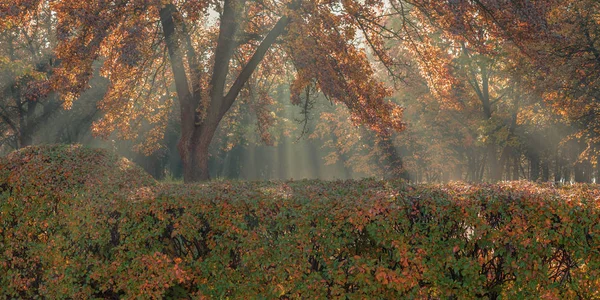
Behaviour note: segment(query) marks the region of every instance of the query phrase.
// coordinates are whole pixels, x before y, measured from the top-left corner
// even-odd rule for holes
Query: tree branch
[[[288,16],[282,16],[280,19],[268,34],[258,47],[253,55],[244,67],[229,90],[229,91],[225,97],[223,105],[219,111],[220,115],[224,115],[231,106],[237,97],[243,87],[264,57],[271,46],[284,31],[290,20]]]
[[[180,105],[180,111],[182,126],[186,126],[186,124],[194,124],[194,114],[195,108],[192,102],[192,95],[189,89],[188,79],[186,73],[178,39],[175,32],[175,23],[172,15],[177,12],[174,4],[168,4],[160,10],[160,19],[168,51],[171,66],[174,77],[178,98]]]
[[[215,49],[215,58],[211,83],[211,89],[210,93],[211,101],[209,109],[209,114],[218,113],[222,110],[221,103],[224,92],[225,85],[229,69],[229,64],[233,54],[236,45],[235,36],[239,26],[239,11],[243,6],[245,1],[225,0],[224,5],[223,12],[220,23],[219,34],[217,45]]]

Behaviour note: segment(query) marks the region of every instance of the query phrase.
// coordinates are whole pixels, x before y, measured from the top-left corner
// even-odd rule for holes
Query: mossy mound
[[[0,185],[20,193],[40,195],[50,195],[61,197],[77,195],[96,196],[106,196],[125,190],[132,190],[145,186],[155,185],[156,181],[142,169],[128,160],[105,149],[93,149],[78,145],[44,145],[40,146],[32,146],[13,152],[0,160]]]

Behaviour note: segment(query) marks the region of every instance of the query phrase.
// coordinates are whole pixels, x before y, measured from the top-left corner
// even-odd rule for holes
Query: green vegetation
[[[12,298],[151,298],[375,298],[505,298],[600,298],[600,191],[597,186],[581,185],[559,187],[522,182],[485,185],[448,184],[444,185],[410,185],[400,181],[362,180],[358,181],[220,182],[191,185],[156,183],[137,168],[104,151],[72,146],[27,147],[0,160],[0,278],[0,294]]]

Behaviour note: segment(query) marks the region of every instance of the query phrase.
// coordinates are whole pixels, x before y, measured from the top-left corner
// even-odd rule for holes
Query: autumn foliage
[[[474,186],[462,184],[412,186],[400,181],[363,181],[217,182],[201,185],[155,184],[135,168],[122,162],[106,152],[71,146],[28,147],[3,159],[0,180],[0,295],[19,298],[118,298],[186,298],[337,298],[344,297],[423,298],[427,297],[490,298],[597,298],[600,281],[600,191],[594,186],[582,185],[559,187],[521,182]],[[110,194],[91,191],[112,190]]]
[[[86,148],[80,145],[44,145],[24,148],[0,159],[0,181],[23,196],[34,196],[44,195],[47,199],[55,198],[59,200],[76,197],[80,195],[96,198],[110,196],[116,193],[156,184],[155,180],[139,167],[126,159],[118,156],[107,150]]]
[[[106,138],[115,132],[120,139],[133,140],[142,135],[144,141],[135,148],[149,153],[160,147],[173,109],[179,109],[177,122],[180,128],[178,147],[186,183],[209,180],[209,147],[222,120],[236,102],[259,94],[255,99],[245,101],[257,114],[259,129],[267,128],[272,122],[264,107],[271,102],[263,81],[279,81],[286,77],[292,82],[292,103],[300,105],[300,93],[307,88],[316,88],[331,101],[345,105],[351,113],[353,124],[365,124],[380,135],[387,136],[404,128],[401,118],[403,109],[389,99],[391,90],[377,79],[366,48],[359,46],[358,35],[367,38],[369,47],[383,59],[388,59],[380,32],[363,27],[363,22],[381,23],[385,1],[243,1],[235,0],[215,1],[201,0],[179,1],[119,1],[19,0],[9,4],[0,4],[0,31],[7,32],[16,28],[38,28],[34,16],[41,14],[52,16],[47,36],[55,39],[52,51],[58,61],[44,84],[61,97],[64,108],[70,108],[88,87],[96,72],[108,81],[107,91],[97,106],[104,113],[93,125],[93,134]],[[269,135],[263,131],[263,139],[269,140]]]

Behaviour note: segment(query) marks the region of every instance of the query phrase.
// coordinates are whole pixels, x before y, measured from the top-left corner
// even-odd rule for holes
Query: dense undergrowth
[[[363,180],[359,181],[223,182],[193,185],[159,184],[135,166],[104,151],[72,146],[29,147],[0,160],[0,294],[9,298],[137,298],[336,298],[385,299],[408,298],[505,298],[591,299],[600,297],[600,191],[597,186],[583,185],[559,187],[521,182],[486,185],[449,184],[445,185],[409,185],[400,181]]]

